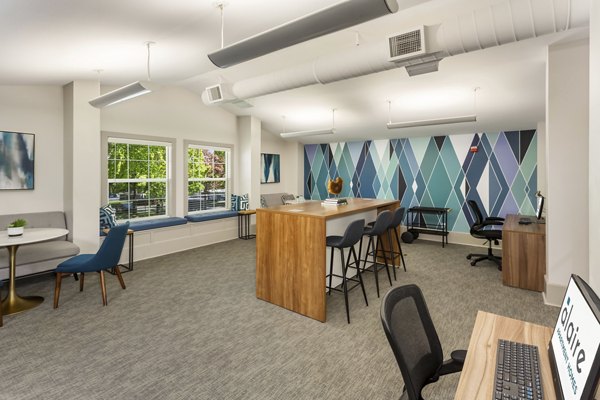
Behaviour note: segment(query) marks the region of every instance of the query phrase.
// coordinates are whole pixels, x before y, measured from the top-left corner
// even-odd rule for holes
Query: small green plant
[[[13,228],[21,227],[25,227],[27,223],[27,221],[23,219],[18,219],[10,223],[8,227]]]

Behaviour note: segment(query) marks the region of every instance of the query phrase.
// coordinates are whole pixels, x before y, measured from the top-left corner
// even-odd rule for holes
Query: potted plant
[[[24,225],[25,227],[27,223],[26,220],[22,219],[17,219],[8,225],[8,236],[18,236],[22,235],[24,230]]]

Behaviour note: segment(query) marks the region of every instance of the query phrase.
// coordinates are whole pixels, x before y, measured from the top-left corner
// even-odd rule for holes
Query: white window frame
[[[103,154],[101,204],[108,204],[109,200],[109,183],[135,183],[166,182],[165,214],[152,216],[134,218],[129,221],[137,221],[157,219],[175,215],[174,203],[174,196],[175,180],[173,175],[174,167],[174,153],[175,139],[169,138],[140,135],[134,135],[122,133],[106,132],[102,132],[102,150]],[[166,146],[166,159],[167,175],[166,179],[162,178],[136,179],[109,179],[108,174],[108,154],[109,142],[118,143],[155,146]],[[122,219],[117,222],[124,222],[130,219]]]
[[[184,187],[184,207],[186,215],[207,214],[231,209],[231,195],[233,187],[233,179],[232,175],[233,163],[233,145],[186,140],[184,142],[184,156],[185,160],[184,165],[185,172]],[[226,170],[226,178],[189,178],[189,167],[188,152],[189,148],[207,149],[226,152],[226,158],[225,162]],[[225,181],[225,207],[216,209],[189,211],[189,182],[220,182]]]

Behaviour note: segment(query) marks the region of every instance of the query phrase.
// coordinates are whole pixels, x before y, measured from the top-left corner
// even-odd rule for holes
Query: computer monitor
[[[591,400],[596,391],[600,374],[600,299],[586,282],[577,275],[572,275],[564,298],[549,346],[549,356],[557,399],[566,400]]]
[[[538,192],[536,195],[537,199],[537,203],[536,216],[539,221],[542,217],[542,215],[544,204],[544,196],[540,195],[542,194]]]

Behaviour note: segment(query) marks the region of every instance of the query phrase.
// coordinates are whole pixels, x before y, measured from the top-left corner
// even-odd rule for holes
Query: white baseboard
[[[565,285],[550,284],[547,279],[547,275],[544,276],[546,290],[543,293],[543,299],[545,304],[548,305],[559,307],[562,303],[563,298],[567,288]]]
[[[448,244],[456,244],[472,246],[487,248],[487,245],[483,239],[479,239],[475,238],[468,233],[460,232],[449,232],[448,237]],[[437,242],[441,245],[442,237],[437,235],[425,234],[419,234],[419,239]],[[501,250],[501,243],[499,246],[493,245],[492,244],[492,248],[499,250]],[[402,225],[402,232],[406,231],[406,227]]]

